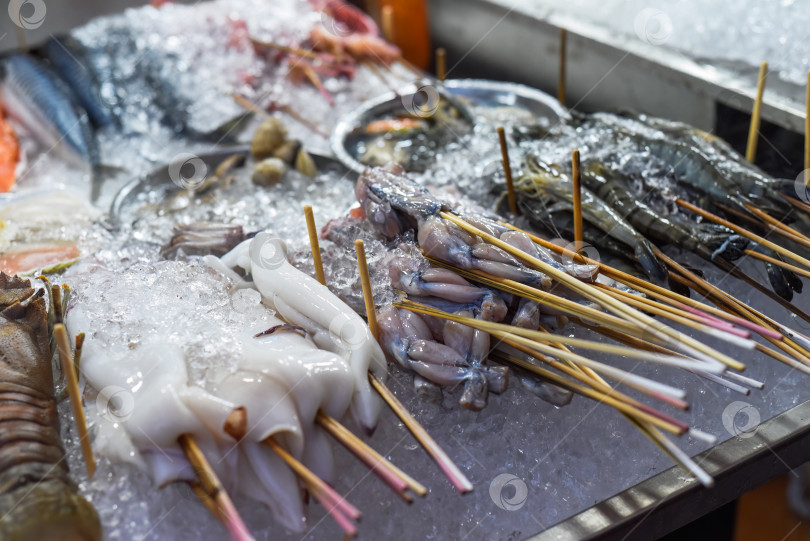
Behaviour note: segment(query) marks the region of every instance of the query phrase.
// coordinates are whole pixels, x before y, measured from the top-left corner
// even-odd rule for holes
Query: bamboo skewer
[[[464,278],[490,286],[562,311],[566,311],[581,318],[624,333],[637,338],[646,340],[650,338],[644,329],[627,322],[612,315],[603,313],[588,307],[580,305],[572,301],[517,282],[487,274],[481,271],[468,271],[454,267],[426,255],[426,259],[435,265],[452,270]],[[734,345],[742,345],[747,348],[751,347],[750,342],[738,343]],[[725,323],[721,320],[717,320],[716,326],[720,327]]]
[[[455,267],[426,255],[426,259],[435,265],[450,269],[454,271],[461,276],[499,289],[504,290],[546,306],[575,315],[589,321],[610,327],[620,329],[624,332],[631,334],[643,332],[641,328],[614,315],[602,312],[593,308],[582,305],[576,302],[518,282],[488,274],[482,271],[469,271]]]
[[[405,491],[409,489],[418,495],[425,496],[428,490],[420,483],[398,468],[333,418],[322,412],[318,412],[316,419],[318,423],[365,464],[395,491],[399,493],[409,504],[412,500]]]
[[[808,248],[810,248],[810,238],[797,230],[787,225],[750,204],[744,203],[745,207],[751,212],[771,226],[779,233],[799,243]]]
[[[662,254],[662,259],[669,265],[676,269],[692,282],[686,282],[691,287],[716,303],[744,317],[750,318],[752,322],[763,328],[767,328],[774,332],[779,328],[783,334],[777,333],[778,339],[763,333],[759,333],[769,342],[792,356],[799,361],[810,363],[810,353],[799,346],[787,336],[783,335],[787,331],[782,326],[732,296],[709,283]],[[760,350],[768,354],[768,350]],[[773,357],[779,360],[783,360],[779,357]]]
[[[567,349],[559,348],[529,339],[517,334],[521,331],[534,332],[527,329],[512,328],[515,332],[502,331],[488,322],[467,318],[456,319],[454,315],[406,300],[394,304],[394,306],[421,313],[461,322],[468,326],[487,332],[496,338],[511,345],[518,344],[545,355],[556,355],[565,360],[579,365],[586,366],[595,371],[606,375],[631,387],[663,401],[676,406],[682,402],[672,402],[671,398],[681,401],[685,395],[684,391],[648,379],[578,355]]]
[[[810,260],[796,254],[785,248],[716,215],[698,207],[688,202],[678,198],[676,203],[702,217],[724,226],[741,235],[771,249],[772,250],[798,262],[810,269]]]
[[[638,410],[626,403],[616,399],[613,397],[595,390],[590,387],[567,379],[553,372],[521,359],[514,357],[510,357],[509,362],[525,370],[530,371],[558,385],[583,395],[611,406],[638,419],[646,421],[672,433],[678,435],[683,434],[685,430],[680,429],[662,421],[659,418]]]
[[[80,333],[76,335],[75,342],[73,362],[75,374],[78,380],[81,370],[80,366],[81,362],[81,356],[84,342],[85,338],[85,333]]]
[[[567,361],[559,361],[552,357],[544,355],[516,342],[507,341],[503,343],[546,364],[584,384],[589,385],[599,392],[612,397],[672,425],[676,429],[684,431],[688,430],[688,425],[643,403],[636,400],[612,387],[589,368]],[[689,406],[684,402],[679,409],[686,410]],[[570,352],[567,348],[561,345],[560,350]],[[495,350],[499,353],[506,353],[499,349]],[[595,385],[597,379],[600,383]]]
[[[362,517],[360,511],[338,494],[330,485],[320,478],[294,457],[287,452],[273,437],[269,436],[261,442],[274,451],[304,483],[307,488],[324,507],[328,513],[338,524],[348,536],[352,537],[356,536],[356,528],[350,519],[358,520]],[[236,408],[227,419],[223,430],[238,442],[244,438],[247,430],[247,411],[243,408]],[[203,489],[198,495],[216,516],[218,513]]]
[[[473,485],[438,444],[407,410],[396,397],[375,374],[369,372],[369,379],[372,385],[406,426],[439,466],[458,491],[463,494],[473,490]]]
[[[78,379],[74,364],[66,329],[63,323],[57,323],[52,330],[55,338],[58,350],[62,372],[66,382],[79,437],[82,453],[89,477],[92,478],[96,469],[96,465],[86,423],[81,394],[78,385]]]
[[[500,125],[497,129],[502,157],[502,165],[504,170],[506,182],[508,198],[508,202],[510,211],[513,215],[518,215],[518,210],[516,196],[513,181],[512,173],[509,156],[508,149],[504,128]]]
[[[762,102],[768,67],[768,62],[762,62],[759,72],[756,94],[753,107],[748,139],[746,150],[746,160],[752,163],[754,163],[759,135]]]
[[[576,347],[604,353],[622,356],[639,360],[670,365],[675,364],[682,367],[704,367],[706,363],[690,359],[686,363],[683,356],[664,355],[658,354],[651,355],[639,350],[572,337],[538,331],[501,323],[497,323],[446,312],[420,303],[405,299],[394,305],[406,309],[456,322],[488,332],[495,331],[512,334],[556,347],[563,345]]]
[[[470,482],[435,441],[398,400],[392,392],[386,387],[381,379],[369,371],[368,376],[371,384],[384,400],[436,462],[452,483],[461,493],[470,492],[473,487]],[[364,247],[363,241],[358,239],[355,244],[365,303],[370,328],[373,334],[377,328],[376,315]],[[313,248],[313,254],[317,252],[315,248],[317,244],[313,243],[314,215],[311,221],[307,218],[311,244]],[[408,477],[411,482],[410,489],[423,496],[424,487]],[[323,275],[322,262],[319,257],[315,262],[316,270],[320,267]],[[409,497],[405,493],[402,497],[409,501]],[[314,238],[317,243],[317,234]]]
[[[312,254],[315,271],[317,280],[323,285],[326,285],[325,275],[321,256],[317,231],[315,224],[313,211],[311,205],[306,205],[304,208],[305,217]]]
[[[567,39],[567,30],[561,27],[560,32],[559,64],[558,87],[557,98],[561,105],[565,105],[566,83]]]
[[[327,483],[321,479],[284,449],[280,444],[271,437],[264,440],[263,443],[272,449],[304,482],[307,487],[335,519],[349,537],[355,537],[357,533],[356,527],[347,518],[358,520],[362,517],[360,511],[342,497]]]
[[[444,82],[446,78],[446,50],[443,48],[437,48],[435,52],[436,73],[436,77],[440,82]]]
[[[236,540],[252,540],[253,538],[214,471],[191,434],[183,434],[177,439],[180,445],[198,477],[203,491],[213,502],[213,506],[216,511],[215,515],[220,519],[231,534],[232,538]],[[204,499],[203,504],[209,505]]]
[[[600,262],[589,258],[548,241],[516,227],[500,222],[503,225],[511,229],[525,233],[536,243],[558,254],[566,256],[579,263],[598,265],[601,272],[623,284],[666,302],[673,303],[675,307],[684,309],[688,307],[706,312],[730,322],[776,340],[780,340],[782,335],[770,328],[759,325],[741,317],[718,309],[651,283],[613,268]]]
[[[810,271],[790,264],[783,261],[754,251],[746,248],[745,253],[753,258],[758,259],[789,270],[801,276],[810,278]]]
[[[703,485],[708,487],[713,486],[714,481],[706,472],[691,460],[689,456],[669,440],[654,426],[631,417],[627,414],[621,413],[626,418],[650,440],[685,470],[690,471]],[[603,388],[610,388],[602,378],[591,370],[585,367],[577,367],[581,372],[591,378],[591,386],[599,386]],[[716,441],[715,437],[698,430],[687,427],[689,435],[707,442],[713,445]],[[645,405],[628,397],[634,403],[640,406],[646,407]],[[557,345],[564,350],[565,345]]]
[[[458,217],[447,212],[441,212],[440,216],[452,222],[468,232],[478,236],[522,260],[593,301],[598,303],[618,316],[634,322],[657,335],[666,342],[674,344],[677,349],[684,349],[689,356],[696,356],[704,359],[713,359],[738,370],[743,370],[745,365],[734,359],[696,340],[665,325],[629,306],[620,302],[598,289],[585,284],[554,267],[475,227]]]
[[[574,229],[574,240],[577,251],[583,249],[583,225],[581,199],[580,172],[580,155],[579,150],[572,151],[572,185]]]
[[[732,331],[737,329],[718,328],[707,325],[705,319],[687,312],[683,315],[673,313],[674,309],[667,309],[658,306],[656,302],[601,284],[595,284],[618,299],[639,309],[665,318],[703,333],[716,337],[740,347],[750,350],[755,348],[756,343]]]
[[[419,442],[436,462],[455,487],[462,493],[472,490],[472,485],[469,481],[427,432],[397,399],[385,385],[381,379],[369,371],[369,378],[372,385]],[[379,337],[377,326],[376,315],[363,241],[358,239],[355,243],[364,298],[370,328],[375,337]]]
[[[376,312],[374,304],[365,251],[363,240],[357,239],[355,245],[365,306],[366,310],[369,329],[374,337],[378,340],[379,334],[379,330],[376,318]]]

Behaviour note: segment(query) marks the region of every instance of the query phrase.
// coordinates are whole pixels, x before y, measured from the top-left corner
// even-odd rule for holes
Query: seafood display
[[[709,490],[715,480],[693,456],[737,432],[727,413],[738,393],[766,419],[810,396],[810,322],[801,279],[810,275],[810,209],[806,184],[772,177],[712,135],[678,122],[638,114],[570,111],[541,91],[512,83],[469,79],[441,81],[416,70],[383,35],[386,25],[341,0],[214,0],[194,5],[157,3],[109,16],[0,59],[0,408],[9,422],[0,444],[6,460],[0,494],[0,538],[164,538],[303,539],[349,538],[506,539],[524,537],[675,464]],[[517,490],[513,498],[497,484],[504,473]]]
[[[2,356],[0,367],[0,414],[4,427],[4,435],[0,444],[0,454],[2,458],[2,490],[0,494],[0,537],[9,540],[37,539],[101,540],[101,528],[96,511],[79,492],[75,482],[70,477],[60,432],[51,361],[52,353],[48,303],[42,289],[33,287],[30,281],[0,273],[0,349]]]
[[[217,291],[209,291],[208,310],[219,311],[193,327],[201,330],[203,340],[231,342],[228,366],[222,366],[222,355],[210,356],[206,362],[192,353],[194,345],[185,341],[183,347],[160,342],[170,338],[158,329],[187,305],[199,310],[200,304],[186,303],[166,309],[163,299],[148,286],[134,293],[142,299],[139,310],[118,320],[114,334],[97,332],[89,336],[83,347],[82,370],[88,383],[100,394],[95,403],[111,409],[110,399],[118,393],[131,399],[125,413],[98,411],[98,451],[108,459],[131,462],[148,471],[157,486],[195,479],[177,441],[182,434],[191,434],[232,491],[267,504],[280,524],[293,531],[304,531],[306,524],[297,481],[292,471],[261,442],[272,436],[323,479],[333,479],[332,455],[324,431],[313,423],[319,410],[340,419],[349,409],[368,431],[375,428],[380,406],[379,399],[371,393],[366,372],[386,373],[381,351],[358,316],[315,281],[286,263],[282,242],[263,232],[223,257],[204,265],[173,263],[158,264],[152,271],[167,277],[167,267],[180,267],[193,276],[221,270]],[[98,315],[80,300],[69,307],[67,322],[70,329],[99,328]],[[93,269],[75,291],[79,297],[89,294],[92,287],[121,278],[103,268]],[[248,287],[229,266],[244,265],[261,295],[247,295],[241,287]],[[245,414],[244,436],[237,442],[226,427],[236,411]],[[296,293],[321,302],[309,306],[329,307],[330,311],[309,312],[295,297]],[[233,321],[217,302],[240,305],[242,314]],[[167,312],[148,318],[152,333],[144,332],[144,315],[160,308]],[[116,337],[125,333],[135,345],[124,348],[116,347]],[[261,304],[267,298],[284,321]],[[116,294],[109,291],[105,300],[115,302]],[[278,249],[276,261],[266,250]],[[132,269],[133,277],[144,270]],[[157,411],[163,422],[155,423]],[[218,329],[217,319],[225,324]]]

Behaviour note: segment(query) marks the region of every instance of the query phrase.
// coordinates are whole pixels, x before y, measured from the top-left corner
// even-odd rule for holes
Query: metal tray
[[[139,196],[144,193],[156,190],[163,190],[162,196],[165,197],[184,189],[172,180],[170,173],[170,168],[174,164],[167,164],[147,174],[131,179],[117,192],[111,204],[109,213],[112,224],[120,227],[125,210],[136,203]],[[201,160],[205,166],[207,171],[206,175],[213,173],[220,164],[232,156],[239,155],[236,166],[243,166],[249,156],[250,147],[245,145],[221,147],[204,153],[194,153],[193,157]],[[351,173],[341,162],[331,157],[310,153],[319,170],[333,170],[344,176]]]
[[[455,98],[465,98],[473,103],[492,106],[510,106],[522,108],[532,113],[539,118],[545,118],[552,122],[570,119],[570,112],[553,97],[539,90],[521,84],[481,79],[452,79],[444,82],[441,87]],[[361,174],[367,166],[355,159],[347,148],[348,137],[369,121],[387,114],[404,111],[403,103],[420,91],[421,87],[412,85],[399,92],[389,92],[366,102],[342,118],[334,129],[330,142],[333,153],[346,167]]]

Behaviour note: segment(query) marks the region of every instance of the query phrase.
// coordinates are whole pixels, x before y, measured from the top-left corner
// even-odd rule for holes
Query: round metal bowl
[[[116,194],[112,202],[110,210],[110,217],[114,225],[119,226],[125,211],[137,203],[141,194],[158,190],[162,190],[161,194],[164,198],[184,189],[173,181],[170,172],[170,163],[147,174],[131,179]],[[218,148],[204,153],[187,156],[202,161],[208,174],[212,174],[220,164],[231,157],[236,155],[238,159],[235,165],[239,167],[243,166],[250,153],[250,147],[245,145]],[[337,160],[333,158],[310,153],[318,169],[323,171],[334,170],[342,174],[347,174],[348,170]]]
[[[567,109],[551,96],[539,90],[521,84],[479,79],[452,79],[444,82],[440,90],[453,98],[462,98],[477,105],[494,107],[507,106],[525,109],[539,119],[545,119],[551,123],[570,120],[571,116]],[[353,156],[347,144],[350,137],[369,122],[390,115],[406,111],[405,103],[413,103],[416,94],[423,92],[430,83],[417,83],[406,88],[399,92],[389,92],[366,102],[340,119],[332,134],[330,142],[333,153],[345,166],[358,173],[362,173],[366,167]]]

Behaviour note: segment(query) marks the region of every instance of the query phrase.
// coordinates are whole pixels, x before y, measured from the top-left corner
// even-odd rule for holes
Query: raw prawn
[[[589,190],[581,189],[583,218],[600,229],[606,234],[632,248],[641,265],[651,279],[659,283],[665,283],[667,275],[667,270],[654,254],[652,246],[648,240],[631,225],[615,210]],[[572,208],[572,180],[556,169],[541,161],[535,156],[531,155],[526,158],[527,172],[514,185],[519,194],[522,206],[540,205],[546,207],[561,205],[564,209]],[[549,205],[544,204],[543,200],[551,200]]]

